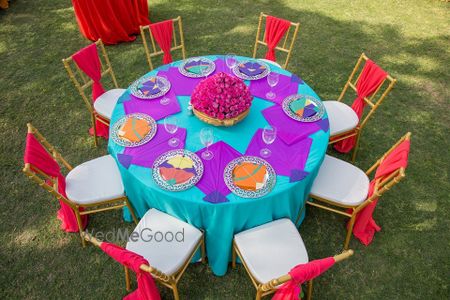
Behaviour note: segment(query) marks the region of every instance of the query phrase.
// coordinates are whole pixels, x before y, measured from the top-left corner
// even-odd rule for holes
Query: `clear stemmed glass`
[[[279,79],[279,74],[274,72],[270,72],[267,76],[267,81],[269,85],[271,88],[269,92],[265,94],[268,99],[273,99],[277,96],[276,95],[272,90],[278,83]]]
[[[164,86],[164,81],[160,79],[163,78],[168,81],[168,78],[166,76],[162,75],[158,75],[157,78],[157,84],[160,89]],[[169,97],[165,97],[167,96],[165,94],[160,100],[160,104],[163,105],[168,105],[170,102],[171,101]]]
[[[226,55],[226,64],[229,69],[231,75],[234,67],[236,66],[237,62],[236,55],[232,53],[230,53]]]
[[[276,127],[270,126],[265,126],[262,133],[262,138],[265,144],[268,145],[272,144],[275,140],[277,135],[277,131]],[[270,157],[271,153],[271,152],[267,147],[262,149],[261,149],[260,153],[261,157],[265,158]]]
[[[164,126],[166,131],[172,135],[176,133],[178,129],[178,121],[176,117],[174,116],[168,116],[164,118]],[[174,137],[172,137],[168,142],[169,146],[173,147],[177,147],[179,145],[180,141],[178,138]]]
[[[214,156],[213,152],[209,151],[209,146],[213,144],[214,138],[214,136],[212,128],[206,127],[201,129],[200,134],[200,140],[202,144],[206,147],[206,151],[202,153],[201,157],[206,160],[211,160]]]

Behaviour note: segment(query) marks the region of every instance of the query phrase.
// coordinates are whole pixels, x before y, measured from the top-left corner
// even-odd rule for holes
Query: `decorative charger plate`
[[[294,94],[287,97],[283,100],[282,107],[284,112],[290,117],[295,120],[302,122],[314,122],[321,119],[323,117],[325,110],[324,106],[321,101],[311,96],[307,95]]]
[[[177,149],[166,152],[156,159],[153,165],[153,178],[156,184],[164,190],[173,191],[182,191],[188,189],[196,184],[202,177],[204,168],[201,159],[194,153],[190,151],[182,149]]]
[[[139,79],[132,84],[130,88],[131,94],[136,97],[145,100],[157,98],[162,96],[166,94],[170,90],[171,84],[166,78],[158,76],[152,76],[150,77],[144,77]]]
[[[112,140],[117,144],[121,146],[128,147],[135,147],[140,146],[150,141],[155,135],[157,131],[157,125],[155,121],[151,116],[141,113],[134,113],[122,117],[118,121],[114,123],[111,136]]]
[[[193,57],[195,58],[190,58],[183,61],[183,63],[179,65],[179,72],[183,75],[187,77],[196,78],[204,77],[210,75],[215,69],[215,63],[211,59],[203,57]]]
[[[276,183],[276,173],[272,166],[266,161],[258,157],[252,156],[242,156],[233,160],[225,167],[224,174],[224,181],[228,188],[236,195],[243,198],[259,198],[269,193],[274,187]]]
[[[246,60],[237,64],[233,69],[233,73],[238,77],[245,80],[257,80],[265,77],[269,74],[270,70],[269,65],[264,62],[256,60]]]

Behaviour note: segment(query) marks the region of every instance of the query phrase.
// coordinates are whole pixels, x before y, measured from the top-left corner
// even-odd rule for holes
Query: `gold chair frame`
[[[140,30],[146,55],[150,70],[153,70],[154,68],[152,61],[152,57],[163,55],[164,53],[160,47],[157,44],[152,34],[150,28],[150,24],[145,26],[140,26]],[[171,52],[177,50],[181,49],[183,59],[186,59],[186,54],[185,47],[183,30],[181,16],[177,16],[179,17],[172,19],[173,23],[173,44],[170,50]],[[146,35],[147,35],[146,30],[149,36],[153,51],[150,51]],[[178,32],[179,36],[177,40],[176,29],[178,26]]]
[[[98,121],[108,126],[110,125],[110,120],[106,118],[99,115],[95,110],[90,96],[86,95],[85,91],[93,85],[93,80],[86,75],[77,65],[73,60],[73,55],[68,58],[62,59],[62,61],[69,76],[82,98],[86,105],[91,115],[91,120],[94,131],[94,144],[96,148],[98,144],[98,138],[96,132],[96,128],[95,124],[97,120]],[[99,38],[95,43],[99,52],[99,57],[101,65],[101,76],[103,79],[105,75],[110,75],[113,84],[115,88],[119,88],[118,85],[115,74],[112,67],[108,56],[103,43]],[[103,59],[102,61],[101,56]]]
[[[376,182],[373,194],[360,204],[355,206],[345,205],[309,194],[310,198],[316,201],[306,201],[309,205],[327,210],[350,218],[350,221],[347,228],[347,232],[344,244],[344,250],[349,249],[348,248],[357,214],[364,208],[378,198],[382,196],[382,194],[401,181],[405,176],[405,168],[401,167],[385,178],[379,178]],[[402,142],[406,140],[410,140],[411,134],[409,131],[364,173],[369,176],[383,161],[394,149],[397,146]],[[352,213],[347,212],[348,209],[352,209]]]
[[[141,270],[150,273],[154,279],[155,279],[161,284],[173,290],[174,297],[175,300],[179,300],[179,296],[177,284],[184,273],[195,254],[200,247],[201,255],[201,262],[204,263],[206,262],[204,236],[203,234],[202,237],[194,248],[192,252],[184,263],[176,273],[172,275],[168,275],[154,267],[148,265],[142,264],[140,267]],[[102,242],[89,234],[87,232],[83,232],[82,235],[86,241],[88,241],[100,248]],[[125,273],[126,289],[129,293],[131,290],[130,272],[128,268],[124,266]]]
[[[396,84],[397,80],[388,74],[388,75],[369,98],[365,96],[363,99],[370,108],[370,111],[366,115],[366,116],[360,119],[359,123],[355,128],[343,133],[330,137],[330,145],[350,137],[356,136],[356,143],[353,149],[352,158],[352,162],[354,162],[356,158],[357,150],[362,129],[364,128],[369,119],[372,115],[378,108]],[[362,68],[359,74],[353,82],[351,81],[354,79],[357,72],[362,66],[362,61],[366,62],[369,58],[363,52],[358,60],[345,85],[337,101],[342,102],[345,95],[349,87],[356,93],[356,86],[362,72]],[[386,86],[383,92],[379,94],[382,86]],[[375,97],[378,93],[379,95],[378,99]]]
[[[26,163],[23,169],[23,171],[29,178],[58,199],[66,204],[73,209],[77,220],[82,246],[85,247],[85,241],[82,235],[83,230],[82,225],[81,216],[116,209],[120,209],[126,206],[129,210],[136,225],[138,222],[133,209],[126,196],[116,198],[107,200],[92,204],[78,204],[65,197],[58,192],[58,180],[46,174],[42,171],[28,163]],[[40,133],[32,124],[27,123],[28,132],[34,135],[40,143],[55,160],[57,163],[61,164],[69,171],[73,169],[73,168],[61,155]]]
[[[288,64],[299,29],[300,23],[291,22],[291,25],[288,30],[285,34],[284,38],[281,39],[280,42],[282,46],[278,46],[274,49],[283,52],[287,54],[283,67],[285,70]],[[264,28],[264,32],[261,39],[261,33],[262,29],[263,19],[266,19],[268,15],[262,12],[260,12],[258,27],[255,41],[253,53],[253,58],[256,58],[257,50],[259,45],[267,47],[267,43],[265,41],[266,34],[266,30]],[[290,35],[291,28],[293,28],[293,32],[290,43],[288,43],[288,39]]]
[[[234,240],[233,239],[232,256],[232,268],[236,268],[236,260],[237,256],[238,256],[251,280],[256,289],[256,300],[260,300],[261,298],[276,292],[278,288],[278,286],[292,279],[291,275],[287,274],[281,276],[277,278],[273,279],[268,282],[264,283],[259,282],[252,274],[248,266],[242,256]],[[349,249],[351,250],[346,250],[339,254],[334,257],[335,261],[339,262],[348,258],[354,254],[353,250]],[[307,295],[306,299],[311,300],[312,298],[313,280],[309,280],[307,283]]]

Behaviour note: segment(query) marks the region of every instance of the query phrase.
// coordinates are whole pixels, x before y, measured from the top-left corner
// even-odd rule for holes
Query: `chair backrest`
[[[154,68],[152,61],[152,57],[163,56],[164,53],[160,46],[157,43],[150,29],[151,25],[147,25],[145,26],[140,26],[140,31],[150,70],[153,70]],[[176,18],[172,19],[173,23],[173,39],[171,47],[170,52],[177,50],[181,50],[183,60],[186,59],[186,55],[181,15]],[[148,45],[151,44],[151,47]]]
[[[69,57],[62,60],[69,77],[79,92],[89,111],[93,114],[94,110],[90,95],[86,91],[90,88],[92,88],[93,80],[86,75],[78,66],[73,59],[73,55]],[[99,40],[95,42],[96,47],[99,54],[99,58],[101,66],[101,77],[103,78],[107,75],[109,75],[113,84],[116,89],[118,86],[116,78],[108,56],[103,43],[100,38]]]
[[[291,280],[292,278],[290,274],[286,274],[270,281],[259,286],[259,289],[263,292],[275,291],[278,287],[278,286],[287,282]],[[346,250],[339,254],[333,257],[336,263],[346,259],[353,255],[354,251],[350,249]]]
[[[388,74],[386,78],[383,81],[378,87],[373,94],[368,97],[364,97],[363,99],[370,108],[370,110],[363,119],[361,118],[359,125],[362,129],[370,117],[376,110],[390,92],[395,85],[397,80]],[[349,87],[356,93],[357,89],[356,90],[357,83],[360,77],[365,64],[369,58],[363,53],[362,53],[357,62],[344,87],[337,101],[342,101]]]
[[[397,167],[387,174],[377,179],[373,194],[370,198],[376,198],[382,195],[386,191],[396,184],[400,182],[405,176],[405,167]],[[391,153],[401,144],[405,141],[410,141],[411,133],[410,131],[401,138],[379,159],[366,171],[367,176],[378,168],[388,156]]]
[[[283,65],[281,66],[285,69],[287,67],[293,48],[297,35],[300,24],[291,22],[291,24],[289,28],[275,49],[286,54],[285,60]],[[262,31],[263,21],[265,25],[268,15],[262,12],[261,12],[259,17],[259,21],[254,47],[253,54],[253,58],[255,58],[257,53],[258,46],[261,45],[267,47],[267,43],[265,42],[266,38],[266,26]]]
[[[48,175],[37,167],[29,163],[25,163],[23,170],[27,177],[28,177],[33,181],[56,197],[59,200],[63,201],[72,207],[74,206],[74,203],[68,199],[58,191],[58,182],[57,178]],[[32,124],[28,123],[27,125],[28,129],[28,134],[32,134],[37,140],[40,144],[53,158],[61,166],[63,166],[67,169],[71,171],[72,167],[61,155],[40,133]]]

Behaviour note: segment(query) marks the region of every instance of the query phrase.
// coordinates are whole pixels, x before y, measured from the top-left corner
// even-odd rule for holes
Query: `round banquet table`
[[[178,67],[183,61],[178,61],[151,71],[143,76],[165,75],[172,84],[167,96],[172,100],[166,107],[160,104],[159,98],[151,100],[141,100],[131,95],[129,88],[120,98],[112,114],[111,125],[129,113],[145,113],[157,120],[158,130],[154,138],[144,145],[132,148],[120,147],[110,138],[108,146],[109,153],[117,160],[123,180],[126,193],[138,217],[142,217],[151,207],[174,216],[205,231],[206,247],[209,264],[214,274],[220,276],[225,274],[231,257],[231,247],[234,234],[280,218],[290,218],[294,223],[301,211],[301,216],[297,225],[303,220],[305,203],[313,181],[324,158],[329,140],[329,126],[326,111],[321,120],[309,123],[296,122],[285,115],[280,105],[285,97],[296,93],[309,95],[319,99],[315,92],[297,76],[274,65],[270,65],[270,71],[280,73],[280,81],[274,89],[278,97],[272,101],[265,100],[264,96],[268,89],[266,78],[254,81],[245,81],[254,97],[249,115],[241,122],[231,127],[213,127],[215,142],[209,149],[215,154],[212,160],[204,162],[204,175],[197,185],[185,191],[175,192],[165,191],[155,184],[152,177],[152,165],[156,158],[167,151],[174,149],[167,145],[167,141],[171,136],[166,132],[162,123],[165,116],[175,114],[178,120],[179,129],[175,134],[181,141],[179,148],[184,148],[199,154],[204,150],[200,140],[199,133],[202,128],[210,126],[189,113],[188,106],[193,89],[201,79],[187,78],[179,73]],[[261,139],[261,128],[269,124],[276,126],[278,130],[276,141],[268,147],[272,150],[272,156],[266,159],[274,168],[277,174],[276,185],[271,192],[260,198],[242,198],[230,192],[224,183],[223,171],[227,163],[234,158],[245,154],[259,156],[259,151],[264,145]],[[206,56],[215,62],[216,68],[213,74],[220,72],[230,73],[223,56]],[[129,212],[125,208],[123,217],[128,221],[132,221]],[[241,61],[249,58],[236,57]]]

